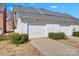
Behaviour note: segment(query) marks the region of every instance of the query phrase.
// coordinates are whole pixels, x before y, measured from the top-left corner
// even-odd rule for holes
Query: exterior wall
[[[63,32],[67,35],[72,35],[72,27],[70,26],[61,26],[58,24],[47,24],[47,33],[52,32]]]
[[[3,9],[3,12],[0,13],[0,28],[1,30],[0,29],[1,33],[5,33],[6,31],[6,9],[5,5],[0,5],[0,8]]]
[[[3,13],[0,13],[0,31],[2,34],[3,30],[2,32],[3,28]]]
[[[13,31],[13,21],[11,20],[7,20],[6,23],[6,30],[7,32],[12,31]]]
[[[41,36],[41,33],[45,32],[46,34],[44,35],[44,37],[47,37],[49,32],[64,32],[67,36],[71,36],[74,31],[73,30],[75,28],[75,31],[79,31],[79,26],[78,25],[68,25],[68,26],[65,26],[65,25],[61,26],[60,24],[53,24],[53,23],[51,23],[52,21],[49,22],[49,21],[48,22],[43,20],[39,20],[38,22],[37,20],[34,19],[21,19],[21,18],[18,18],[18,21],[17,21],[17,28],[15,29],[15,32],[17,32],[17,33],[26,33],[26,34],[29,34],[29,30],[31,34],[33,32],[35,35],[38,35]],[[39,31],[40,32],[40,34],[37,33],[37,34],[34,33],[35,30],[36,32]],[[33,26],[34,25],[34,28],[31,27],[31,30],[29,29],[29,26]],[[42,31],[41,28],[43,28],[45,31],[41,32]],[[35,28],[37,26],[40,27],[39,29],[38,28]],[[41,27],[39,25],[41,25]],[[33,31],[31,32],[31,31]],[[43,26],[44,25],[44,26]],[[42,36],[43,36],[43,35]]]
[[[26,21],[23,20],[21,21],[21,19],[19,17],[17,23],[17,29],[16,27],[15,32],[20,33],[27,33],[25,34],[29,33],[27,31],[27,26],[28,28],[27,24],[28,25]],[[26,22],[24,24],[22,21]]]
[[[2,33],[4,33],[6,30],[6,19],[3,17],[5,17],[4,13],[0,13],[0,28]]]
[[[73,25],[71,26],[73,29],[73,31],[79,31],[79,25]]]

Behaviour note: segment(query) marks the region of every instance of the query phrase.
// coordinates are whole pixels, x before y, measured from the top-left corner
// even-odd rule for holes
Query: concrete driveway
[[[31,42],[43,55],[50,56],[78,56],[79,54],[79,49],[71,46],[69,45],[63,44],[65,43],[58,42],[58,41],[46,38],[40,38],[38,39],[32,39]]]

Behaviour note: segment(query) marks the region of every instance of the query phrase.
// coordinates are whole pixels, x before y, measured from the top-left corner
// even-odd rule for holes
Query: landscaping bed
[[[57,40],[59,41],[69,45],[73,46],[77,48],[79,48],[79,32],[73,32],[72,36],[68,36],[68,38],[64,40]]]
[[[30,42],[22,44],[17,47],[16,45],[12,44],[7,40],[3,41],[0,41],[0,56],[38,56],[42,55]]]
[[[74,39],[75,40],[66,39],[64,40],[56,40],[65,44],[66,44],[70,45],[74,47],[79,48],[79,41],[77,41]]]
[[[63,43],[66,44],[73,46],[77,48],[79,48],[79,32],[73,32],[73,35],[71,36],[70,37],[65,35],[65,33],[61,32],[56,32],[58,33],[53,32],[49,32],[51,33],[48,33],[48,37],[51,39],[54,39],[55,40]]]
[[[73,32],[72,36],[74,36],[79,37],[79,32]]]
[[[29,40],[28,42],[28,35],[26,34],[10,33],[5,33],[7,34],[0,35],[0,56],[35,56],[33,55],[38,56],[42,55],[30,42]]]

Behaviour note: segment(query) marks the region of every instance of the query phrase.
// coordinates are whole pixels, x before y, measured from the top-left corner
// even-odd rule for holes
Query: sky
[[[71,15],[79,19],[79,3],[18,3],[15,5],[19,5],[18,4],[23,6],[37,8],[42,8],[46,9],[50,11],[57,12],[66,13]],[[13,3],[6,3],[7,9],[7,11],[12,11],[12,7]]]

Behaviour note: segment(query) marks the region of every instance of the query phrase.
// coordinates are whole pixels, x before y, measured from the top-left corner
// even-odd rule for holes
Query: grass
[[[26,42],[22,44],[15,44],[15,45],[11,43],[9,39],[3,38],[1,38],[0,45],[0,57],[1,55],[4,56],[38,56],[42,55],[30,42]],[[7,36],[6,36],[7,38],[9,37]],[[10,33],[9,32],[9,34],[10,34]],[[3,39],[5,40],[2,40]]]
[[[7,40],[3,41],[0,41],[0,55],[5,56],[7,55],[12,56],[10,55],[15,56],[13,55],[18,56],[29,56],[27,55],[31,56],[29,55],[34,56],[34,55],[37,56],[42,55],[30,42],[19,45],[16,45],[12,44]]]

